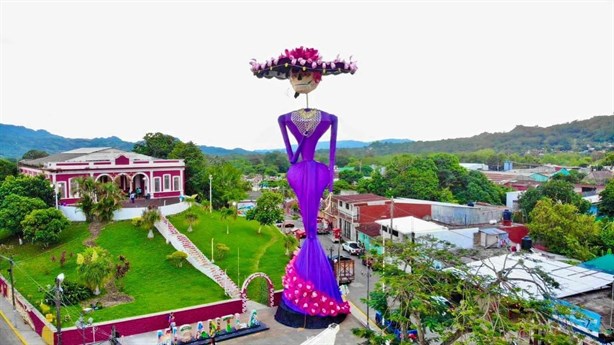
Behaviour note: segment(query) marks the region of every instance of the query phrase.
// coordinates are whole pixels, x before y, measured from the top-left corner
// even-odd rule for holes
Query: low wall
[[[142,207],[140,208],[123,208],[114,212],[113,220],[128,220],[141,216],[146,207]],[[81,210],[73,206],[60,206],[59,208],[70,221],[85,221],[85,215]],[[163,215],[173,215],[184,211],[189,207],[188,203],[184,202],[164,206],[160,206],[159,209]]]
[[[171,310],[157,313],[122,319],[108,321],[93,324],[94,333],[91,326],[83,330],[72,327],[62,328],[62,342],[66,345],[87,343],[109,339],[113,328],[122,336],[126,336],[156,331],[169,327],[168,316]],[[242,312],[242,299],[233,299],[224,301],[173,310],[176,325],[188,324]],[[15,290],[16,307],[19,313],[35,332],[40,335],[46,343],[52,345],[57,343],[57,328],[48,322],[41,313],[28,302],[19,292]],[[12,304],[11,291],[11,286],[5,278],[0,275],[0,295]],[[152,336],[152,345],[156,342],[155,336]]]
[[[26,324],[27,324],[49,344],[53,341],[53,332],[55,332],[56,328],[48,322],[40,312],[32,305],[15,289],[15,308]],[[5,278],[0,274],[0,295],[12,304],[11,286]]]
[[[136,317],[116,320],[94,324],[95,328],[95,341],[92,331],[92,327],[88,327],[83,331],[74,327],[62,329],[62,340],[64,345],[87,343],[104,340],[108,340],[114,326],[120,336],[127,336],[144,333],[152,332],[170,327],[168,318],[170,311],[163,312]],[[177,325],[190,324],[215,318],[237,313],[241,313],[242,303],[240,299],[230,300],[175,310],[172,310]],[[155,344],[157,340],[154,333],[150,343]]]

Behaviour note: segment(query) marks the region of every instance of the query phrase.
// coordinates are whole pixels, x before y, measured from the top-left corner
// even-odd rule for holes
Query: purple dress
[[[296,194],[306,232],[306,238],[298,254],[291,260],[286,268],[286,274],[283,278],[284,289],[283,300],[290,309],[305,314],[321,316],[332,316],[349,313],[349,304],[342,299],[333,269],[317,237],[317,219],[321,198],[327,186],[332,193],[336,143],[337,117],[320,110],[312,109],[302,109],[282,115],[278,119],[291,165],[287,174],[289,184]],[[331,132],[329,165],[315,161],[314,158],[317,142],[330,127]],[[295,137],[298,147],[293,151],[287,130]]]

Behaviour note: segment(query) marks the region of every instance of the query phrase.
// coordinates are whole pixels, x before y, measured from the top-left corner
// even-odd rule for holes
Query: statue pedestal
[[[318,329],[323,329],[328,328],[331,323],[339,324],[344,321],[348,314],[339,314],[336,316],[329,316],[325,317],[321,316],[313,316],[306,314],[299,313],[289,308],[285,303],[283,298],[282,298],[275,315],[275,320],[284,325],[295,328]]]

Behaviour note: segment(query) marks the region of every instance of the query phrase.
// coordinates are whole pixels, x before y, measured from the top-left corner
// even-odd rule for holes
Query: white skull
[[[314,77],[314,73],[307,71],[302,71],[300,72],[292,72],[290,79],[290,81],[295,92],[301,94],[306,94],[316,89],[319,83],[315,81]]]

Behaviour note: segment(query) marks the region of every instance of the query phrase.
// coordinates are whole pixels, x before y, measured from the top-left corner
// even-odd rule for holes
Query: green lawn
[[[214,259],[216,264],[226,271],[229,276],[239,287],[250,274],[257,272],[264,272],[271,278],[276,290],[282,289],[281,280],[282,276],[285,272],[285,266],[289,260],[285,253],[283,235],[275,226],[263,227],[260,234],[258,234],[258,223],[254,221],[248,221],[241,217],[223,219],[215,212],[211,214],[201,208],[194,206],[199,218],[197,222],[192,226],[193,232],[187,232],[188,225],[183,213],[168,217],[178,230],[187,236],[207,257],[211,259],[211,241],[213,237],[214,249]],[[219,259],[215,253],[215,247],[217,243],[225,243],[230,249],[226,257]],[[251,292],[260,289],[254,280],[253,288],[251,283],[248,295],[253,298]]]
[[[166,256],[175,250],[158,234],[153,240],[146,239],[146,232],[135,228],[127,220],[107,225],[102,231],[96,243],[109,250],[113,256],[123,255],[131,262],[131,268],[124,279],[125,287],[124,292],[134,297],[135,302],[97,310],[92,316],[96,322],[181,308],[193,305],[203,304],[226,299],[222,288],[188,264],[184,264],[182,268],[176,268],[166,261]],[[85,223],[74,223],[62,233],[60,244],[44,249],[30,244],[18,245],[16,238],[4,239],[2,243],[13,245],[12,253],[3,253],[6,255],[13,254],[15,262],[15,286],[33,305],[38,306],[43,296],[42,291],[54,283],[55,277],[60,273],[64,273],[67,280],[78,280],[76,272],[76,254],[84,250],[83,241],[90,236]],[[80,313],[82,307],[76,306],[64,307],[62,313],[71,315],[72,321],[64,322],[67,326],[74,324]],[[0,260],[0,266],[4,276],[8,278],[6,271],[8,264],[5,260]],[[59,260],[63,251],[66,251],[66,264],[61,268]]]
[[[109,223],[102,231],[96,242],[116,257],[123,254],[130,262],[131,268],[123,281],[125,293],[135,298],[134,302],[101,309],[94,312],[92,316],[96,322],[170,310],[227,299],[221,287],[187,263],[177,269],[166,260],[166,256],[175,250],[157,232],[153,240],[147,239],[147,232],[136,228],[128,221]],[[261,234],[257,233],[258,223],[241,218],[222,220],[217,213],[210,214],[198,209],[199,220],[193,226],[194,232],[186,233],[188,227],[183,214],[168,217],[179,230],[186,234],[207,257],[211,256],[211,238],[228,246],[230,250],[225,258],[214,257],[217,264],[236,282],[239,278],[239,288],[247,276],[255,272],[265,272],[271,277],[276,289],[281,289],[281,278],[289,258],[284,255],[283,235],[274,227],[264,227]],[[84,250],[83,242],[90,236],[86,223],[72,223],[68,229],[62,232],[60,244],[44,249],[36,245],[26,244],[19,246],[15,237],[0,239],[0,243],[13,245],[12,253],[4,253],[5,257],[13,253],[15,263],[15,286],[34,305],[38,307],[46,287],[54,284],[55,277],[60,273],[64,273],[67,280],[78,281],[76,270],[76,254]],[[64,307],[62,313],[71,315],[72,320],[64,323],[68,326],[73,325],[82,310],[80,306]],[[250,287],[248,295],[255,300],[263,288],[262,282],[255,281]],[[6,260],[0,260],[0,268],[4,276],[8,278]],[[67,251],[65,267],[60,267],[59,260],[63,251]],[[229,230],[226,234],[227,223]]]

